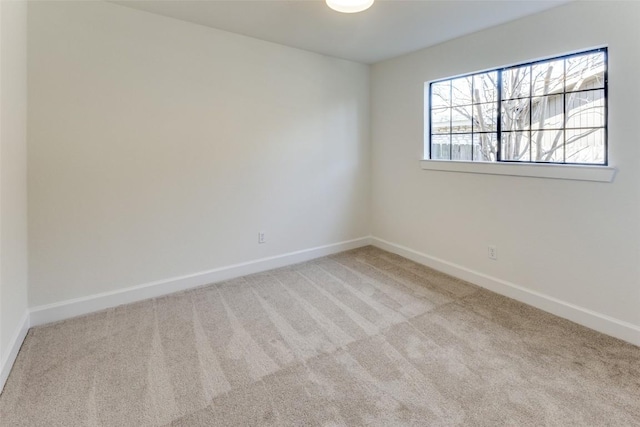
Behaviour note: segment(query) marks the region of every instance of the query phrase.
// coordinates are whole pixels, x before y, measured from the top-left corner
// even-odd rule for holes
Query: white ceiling
[[[369,10],[355,14],[342,14],[329,9],[322,0],[260,0],[256,1],[238,0],[227,1],[215,0],[121,0],[113,2],[133,8],[310,51],[369,64],[397,56],[563,4],[568,0],[503,0],[497,1],[475,0],[470,1],[452,0],[446,1],[424,0],[377,0]]]

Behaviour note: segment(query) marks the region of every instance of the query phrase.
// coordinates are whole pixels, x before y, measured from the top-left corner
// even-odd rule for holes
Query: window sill
[[[421,160],[421,168],[426,170],[452,172],[499,175],[541,178],[571,180],[602,182],[612,182],[616,173],[616,168],[605,166],[566,165],[548,164],[496,163],[440,160]]]

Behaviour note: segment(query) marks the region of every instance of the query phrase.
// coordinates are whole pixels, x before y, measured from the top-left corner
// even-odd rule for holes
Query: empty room
[[[0,0],[0,426],[640,426],[640,142],[633,128],[640,117],[640,1],[219,0]]]

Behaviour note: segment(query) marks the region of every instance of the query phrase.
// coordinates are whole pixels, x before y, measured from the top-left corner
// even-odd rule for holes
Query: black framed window
[[[592,50],[431,82],[428,90],[429,154],[431,159],[469,161],[607,165],[607,48]]]

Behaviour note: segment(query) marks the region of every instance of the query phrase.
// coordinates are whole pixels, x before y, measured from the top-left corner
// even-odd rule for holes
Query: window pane
[[[451,118],[451,108],[445,108],[441,109],[433,109],[432,112],[431,133],[434,134],[450,133],[451,127],[450,128]]]
[[[605,157],[605,132],[603,128],[593,129],[569,130],[566,131],[566,163],[584,163],[603,164]]]
[[[473,118],[474,132],[489,132],[497,130],[497,103],[489,103],[487,104],[477,104],[473,106]]]
[[[505,70],[502,74],[502,99],[509,99],[530,96],[530,71],[531,67],[527,66],[522,67],[518,67]]]
[[[557,129],[563,127],[564,117],[564,102],[563,95],[554,95],[552,96],[532,97],[532,106],[533,110],[532,119],[532,129]]]
[[[525,130],[529,129],[530,111],[529,112],[530,102],[529,98],[515,100],[502,102],[502,131]]]
[[[459,107],[454,107],[452,110],[452,133],[470,133],[472,130],[471,124],[472,116],[472,106],[461,106]]]
[[[497,72],[492,72],[484,73],[473,76],[473,85],[474,89],[473,98],[473,103],[484,103],[495,102],[497,99]]]
[[[431,108],[447,107],[451,105],[450,94],[451,96],[451,85],[449,80],[445,82],[431,83]]]
[[[570,91],[599,88],[604,88],[605,54],[602,52],[588,54],[570,57],[566,61],[567,73],[566,91]]]
[[[568,113],[566,128],[604,127],[604,116],[604,90],[594,90],[596,91],[580,92],[567,94],[567,115]]]
[[[564,162],[564,152],[563,145],[564,131],[560,130],[552,130],[550,131],[536,131],[532,132],[532,161],[541,162]]]
[[[564,60],[557,60],[536,64],[532,66],[532,85],[533,91],[532,95],[544,95],[562,92],[564,89]]]
[[[501,144],[501,156],[503,160],[518,161],[530,161],[530,147],[529,132],[508,132],[506,133],[502,133]]]
[[[431,135],[431,159],[450,160],[450,135]]]
[[[452,160],[461,160],[472,161],[472,134],[456,134],[452,136]]]
[[[469,75],[468,77],[464,77],[451,80],[452,88],[452,105],[468,105],[472,103],[471,98],[472,79]]]
[[[490,133],[486,134],[473,134],[473,150],[474,148],[473,157],[473,161],[484,161],[488,162],[492,161],[496,161],[497,137],[495,133]]]

